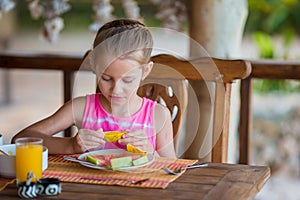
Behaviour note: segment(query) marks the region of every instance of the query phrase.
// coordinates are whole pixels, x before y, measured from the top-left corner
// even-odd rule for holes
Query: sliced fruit
[[[98,159],[95,158],[90,155],[86,155],[88,156],[85,156],[85,160],[92,163],[96,165],[99,165],[100,164]]]
[[[108,132],[103,132],[104,136],[105,136],[105,140],[108,142],[116,142],[127,132],[125,131],[106,131]]]
[[[130,144],[127,144],[126,147],[126,149],[128,152],[142,154],[144,156],[146,156],[148,153]]]
[[[132,166],[132,157],[128,156],[125,157],[115,158],[114,158],[110,160],[111,166],[113,170],[116,170],[121,167],[127,167]]]
[[[144,157],[141,157],[135,160],[133,160],[133,164],[134,166],[141,165],[148,162],[148,157],[146,156],[142,156]]]

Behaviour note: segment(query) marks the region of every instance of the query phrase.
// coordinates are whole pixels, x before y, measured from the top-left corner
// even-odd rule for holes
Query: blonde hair
[[[153,39],[150,31],[146,28],[144,24],[136,20],[128,19],[118,19],[109,22],[103,25],[98,31],[95,37],[93,45],[94,50],[99,45],[101,45],[101,51],[105,51],[105,54],[109,54],[118,58],[126,58],[133,59],[142,64],[148,63],[150,59],[153,45]]]

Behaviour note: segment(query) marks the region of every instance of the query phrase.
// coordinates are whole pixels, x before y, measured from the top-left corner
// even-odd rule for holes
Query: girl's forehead
[[[111,76],[117,76],[115,77],[121,76],[135,74],[141,70],[138,69],[141,69],[142,65],[138,62],[134,60],[130,59],[117,59],[114,61],[105,69],[103,74]]]

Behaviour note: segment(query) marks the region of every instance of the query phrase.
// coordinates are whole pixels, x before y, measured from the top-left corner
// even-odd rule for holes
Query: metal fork
[[[86,161],[80,160],[76,158],[68,156],[64,156],[64,158],[63,156],[64,160],[73,161],[71,162],[76,162],[88,165],[92,166],[96,166],[94,164]]]
[[[175,171],[172,170],[166,167],[163,167],[162,169],[169,174],[173,175],[177,175],[181,173],[183,171],[188,169],[199,168],[207,167],[209,165],[205,163],[206,164],[203,164],[193,165],[181,168]]]

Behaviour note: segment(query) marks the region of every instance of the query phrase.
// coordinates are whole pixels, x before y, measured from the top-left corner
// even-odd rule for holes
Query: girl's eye
[[[112,79],[109,77],[101,76],[101,79],[105,81],[110,81]]]
[[[125,83],[129,83],[133,82],[134,79],[123,79],[124,84]]]

